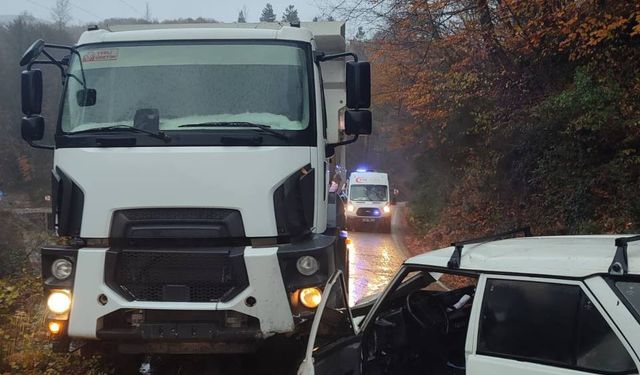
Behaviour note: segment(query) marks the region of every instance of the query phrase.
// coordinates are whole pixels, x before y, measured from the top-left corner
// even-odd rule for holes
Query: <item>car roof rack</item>
[[[616,276],[622,276],[628,274],[628,261],[627,248],[629,242],[640,241],[640,235],[635,236],[615,238],[616,252],[613,259],[612,263],[609,268],[609,274]]]
[[[450,245],[454,247],[453,254],[448,262],[447,267],[451,269],[459,269],[461,264],[461,256],[462,250],[465,245],[489,242],[514,237],[518,234],[522,234],[526,237],[531,237],[532,235],[530,227],[526,226],[527,227],[522,227],[509,231],[478,238],[454,242]]]

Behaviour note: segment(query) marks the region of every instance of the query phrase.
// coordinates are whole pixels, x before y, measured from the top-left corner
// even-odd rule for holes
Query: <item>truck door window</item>
[[[616,335],[595,306],[577,285],[490,279],[487,283],[482,306],[478,344],[478,354],[508,358],[599,373],[628,373],[635,370],[634,362]]]
[[[323,131],[323,135],[324,139],[327,139],[327,127],[328,125],[327,120],[327,116],[325,104],[326,103],[325,99],[324,82],[322,72],[321,65],[322,64],[318,63],[316,64],[320,78],[320,95],[322,110]]]

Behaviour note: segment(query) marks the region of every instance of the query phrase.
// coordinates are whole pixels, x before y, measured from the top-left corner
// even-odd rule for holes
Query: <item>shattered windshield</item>
[[[70,133],[106,126],[133,126],[148,130],[204,131],[201,127],[179,127],[185,124],[212,123],[255,123],[281,130],[303,130],[309,126],[309,75],[305,49],[292,44],[261,43],[257,44],[203,43],[198,44],[148,45],[119,45],[97,48],[80,48],[88,90],[95,90],[95,100],[85,101],[81,84],[71,79],[68,84],[62,118],[62,131]],[[79,73],[80,67],[76,59],[71,68],[73,74]],[[217,131],[208,127],[207,131]]]

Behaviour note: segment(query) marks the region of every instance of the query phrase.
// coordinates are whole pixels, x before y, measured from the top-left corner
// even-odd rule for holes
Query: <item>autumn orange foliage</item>
[[[640,2],[608,0],[388,0],[381,15],[384,26],[367,45],[374,71],[374,101],[379,108],[395,108],[410,115],[411,119],[394,129],[397,139],[406,146],[421,145],[416,157],[417,176],[414,182],[412,207],[414,224],[425,232],[431,242],[443,244],[453,239],[531,224],[537,233],[590,233],[631,231],[640,229],[640,202],[635,193],[640,183]]]

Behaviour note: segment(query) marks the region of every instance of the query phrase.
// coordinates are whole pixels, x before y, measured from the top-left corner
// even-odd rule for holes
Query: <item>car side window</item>
[[[612,373],[626,373],[635,370],[634,362],[618,338],[594,305],[578,285],[495,279],[489,279],[486,284],[480,320],[478,344],[478,354],[502,357],[593,372]]]
[[[577,367],[590,370],[609,373],[613,372],[618,373],[626,373],[636,368],[631,358],[622,344],[595,306],[591,302],[586,295],[583,295],[580,308],[580,317],[578,331],[576,362]]]
[[[624,298],[631,306],[637,314],[640,314],[640,283],[636,279],[631,281],[616,281],[614,285]]]

